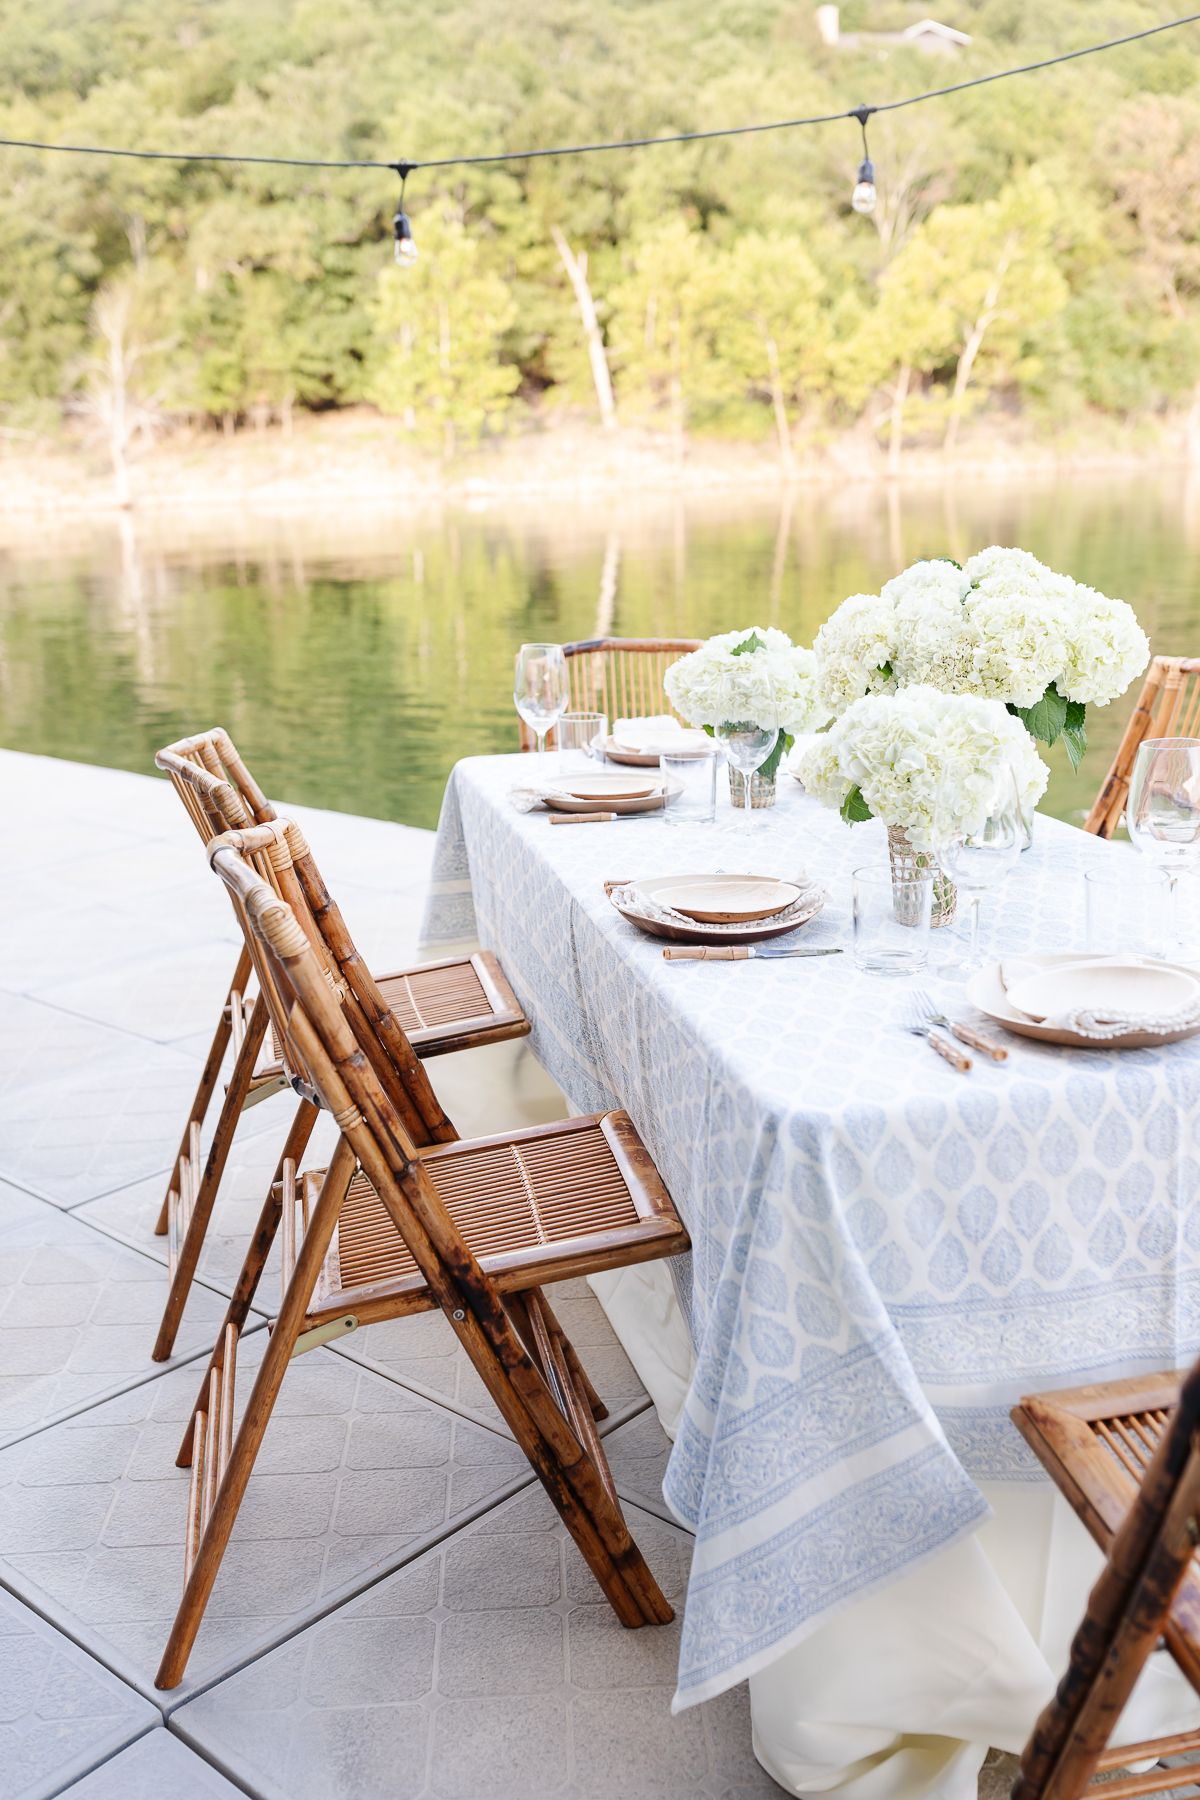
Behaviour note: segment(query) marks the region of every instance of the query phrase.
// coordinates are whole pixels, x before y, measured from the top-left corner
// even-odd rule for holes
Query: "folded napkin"
[[[1107,1007],[1101,1013],[1090,1007],[1079,1007],[1058,1015],[1032,1021],[1053,1029],[1068,1031],[1100,1042],[1133,1032],[1163,1033],[1186,1029],[1200,1022],[1200,994],[1171,1013],[1153,1013]],[[1000,979],[1006,995],[1010,986],[1031,975],[1040,974],[1045,966],[1039,963],[1011,960],[1000,963]],[[1123,961],[1144,961],[1139,958],[1128,958]]]
[[[701,731],[685,729],[672,714],[637,718],[620,718],[614,721],[612,735],[614,743],[621,748],[639,754],[651,754],[684,750],[709,744],[710,740]]]

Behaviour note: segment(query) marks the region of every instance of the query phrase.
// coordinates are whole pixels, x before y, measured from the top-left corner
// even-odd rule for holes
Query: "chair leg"
[[[298,1107],[267,1191],[255,1230],[245,1255],[240,1273],[227,1309],[221,1332],[177,1457],[177,1466],[186,1467],[193,1461],[193,1439],[197,1413],[204,1408],[209,1379],[213,1368],[219,1367],[220,1347],[230,1326],[240,1334],[244,1327],[281,1219],[281,1187],[285,1163],[290,1160],[299,1167],[319,1115],[319,1109],[303,1098]]]
[[[221,1067],[233,1030],[232,1020],[235,1008],[240,1004],[251,975],[252,964],[248,949],[243,945],[193,1101],[175,1162],[155,1227],[155,1234],[161,1236],[168,1233],[171,1195],[179,1192],[183,1162],[190,1155],[194,1133],[202,1124],[218,1082]]]
[[[595,1392],[539,1288],[518,1296],[511,1296],[506,1302],[564,1417],[571,1426],[588,1456],[610,1500],[619,1510],[620,1502],[604,1448],[596,1428],[596,1418],[591,1397]]]
[[[342,1138],[332,1158],[297,1259],[295,1273],[284,1298],[237,1433],[229,1433],[233,1414],[232,1381],[223,1382],[224,1362],[210,1369],[194,1420],[195,1452],[189,1502],[184,1591],[154,1683],[160,1689],[172,1689],[180,1683],[297,1339],[355,1167],[354,1153]],[[221,1349],[236,1341],[236,1331],[229,1325],[222,1334]],[[221,1397],[228,1390],[228,1407]]]
[[[269,1023],[265,999],[258,995],[240,1045],[218,1119],[215,1135],[201,1175],[198,1171],[201,1126],[195,1118],[188,1124],[191,1142],[189,1156],[179,1158],[179,1189],[168,1193],[169,1228],[169,1292],[152,1353],[153,1360],[166,1360],[171,1354],[196,1269],[218,1189],[240,1118],[250,1091],[256,1062]]]

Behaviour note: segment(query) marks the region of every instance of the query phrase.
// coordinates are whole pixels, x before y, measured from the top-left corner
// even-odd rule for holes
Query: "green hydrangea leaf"
[[[1033,738],[1048,745],[1053,745],[1063,732],[1068,720],[1068,702],[1051,682],[1041,699],[1029,708],[1010,707],[1010,711],[1021,720]]]
[[[1073,770],[1078,769],[1086,752],[1087,746],[1086,719],[1086,703],[1075,701],[1067,701],[1067,714],[1062,733],[1064,745]]]
[[[735,656],[745,654],[753,653],[766,647],[765,640],[760,637],[756,631],[752,631],[749,636],[731,649],[730,654]]]
[[[840,807],[840,814],[843,820],[849,824],[869,821],[874,816],[864,798],[858,785],[854,785],[847,793]]]

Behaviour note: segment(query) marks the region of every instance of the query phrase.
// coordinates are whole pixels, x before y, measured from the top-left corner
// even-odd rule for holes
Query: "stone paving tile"
[[[135,970],[104,971],[97,974],[49,984],[38,989],[37,998],[71,1013],[163,1044],[201,1034],[205,1042],[201,1054],[206,1054],[238,958],[235,943],[223,940],[195,945],[138,963]]]
[[[191,1684],[216,1675],[333,1603],[340,1593],[387,1568],[530,1475],[524,1457],[508,1440],[421,1400],[397,1384],[319,1349],[298,1359],[288,1372],[188,1668]],[[193,1362],[0,1451],[0,1577],[148,1694],[180,1593],[188,1474],[173,1461],[203,1374],[203,1364]],[[239,1357],[238,1406],[245,1405],[265,1333],[244,1340]]]
[[[111,1054],[60,1074],[16,1087],[0,1098],[0,1175],[68,1209],[158,1170],[168,1171],[199,1076],[199,1062],[173,1048],[126,1037]]]
[[[171,1725],[267,1800],[479,1800],[705,1800],[748,1800],[781,1792],[752,1758],[746,1690],[672,1718],[679,1625],[628,1631],[620,1626],[545,1496],[531,1489],[174,1713]],[[684,1533],[631,1508],[628,1522],[666,1594],[681,1596],[691,1544]]]
[[[398,1380],[481,1419],[502,1431],[506,1428],[485,1387],[448,1322],[440,1313],[430,1313],[368,1326],[336,1343],[337,1353],[381,1369]],[[646,1399],[643,1388],[599,1304],[582,1280],[555,1284],[546,1293],[569,1338],[573,1341],[599,1393],[613,1414]]]
[[[14,1597],[0,1590],[0,1784],[7,1800],[44,1800],[145,1731],[158,1717],[157,1709]]]
[[[164,1726],[152,1730],[83,1779],[63,1791],[63,1800],[169,1800],[217,1800],[237,1800],[246,1791],[230,1782]]]
[[[76,1070],[101,1061],[128,1047],[124,1034],[33,998],[6,992],[0,995],[0,1095],[40,1080],[69,1078]]]
[[[0,987],[19,993],[36,992],[50,985],[82,980],[99,971],[125,970],[130,981],[137,979],[137,967],[157,954],[188,951],[201,941],[211,941],[211,931],[201,939],[183,916],[163,910],[144,909],[134,914],[98,896],[91,901],[61,911],[41,912],[31,906],[20,908],[21,930],[8,932],[0,942]]]
[[[12,1206],[0,1191],[0,1444],[144,1380],[155,1371],[149,1354],[166,1294],[160,1266],[44,1201],[29,1201],[29,1208]],[[177,1342],[177,1361],[210,1348],[225,1312],[225,1300],[204,1286],[194,1287]]]

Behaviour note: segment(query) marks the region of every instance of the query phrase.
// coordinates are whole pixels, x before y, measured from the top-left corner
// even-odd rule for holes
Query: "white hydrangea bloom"
[[[910,611],[926,603],[935,606],[943,602],[947,604],[960,602],[972,583],[964,571],[951,561],[941,558],[916,562],[883,585],[880,598],[898,609],[906,604]]]
[[[978,831],[1003,792],[1006,768],[1013,771],[1022,806],[1030,816],[1045,789],[1049,773],[1023,726],[997,701],[966,695],[948,695],[922,683],[891,695],[866,696],[849,707],[824,737],[799,756],[796,770],[807,790],[827,804],[839,806],[855,785],[873,814],[888,824],[903,827],[916,848],[931,851],[955,833]]]
[[[1103,706],[1124,692],[1132,680],[1144,670],[1150,657],[1150,644],[1131,607],[1123,601],[1111,599],[1082,584],[1075,584],[1066,626],[1066,658],[1057,684],[1060,692],[1072,700]]]
[[[858,594],[846,599],[820,628],[814,643],[821,696],[829,711],[836,714],[868,692],[893,692],[896,684],[890,669],[894,653],[895,610],[891,602],[878,595]]]
[[[1039,581],[1024,574],[1016,583],[997,573],[984,577],[970,592],[964,605],[965,623],[973,635],[971,691],[1025,708],[1033,705],[1062,673],[1067,658],[1066,605]]]
[[[683,657],[667,670],[663,685],[673,705],[692,726],[716,726],[730,719],[745,720],[792,735],[814,730],[828,721],[829,711],[820,698],[814,652],[795,646],[786,634],[773,628],[748,627],[711,637],[698,650]],[[732,652],[755,633],[761,647],[736,655]]]
[[[1036,586],[1043,578],[1052,576],[1052,572],[1030,553],[1022,549],[991,546],[970,556],[964,566],[963,573],[969,583],[976,583],[995,577],[1004,582],[1015,585]]]

